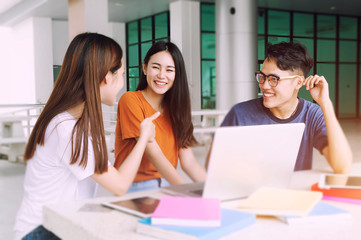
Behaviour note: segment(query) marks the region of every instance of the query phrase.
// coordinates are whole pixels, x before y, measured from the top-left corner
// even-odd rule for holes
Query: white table
[[[44,207],[44,226],[51,231],[63,239],[85,239],[90,240],[101,239],[105,239],[109,240],[114,239],[154,239],[142,235],[136,234],[135,231],[136,223],[138,218],[115,210],[111,210],[101,207],[99,204],[104,201],[121,199],[125,199],[133,196],[142,195],[146,193],[152,196],[161,197],[162,193],[157,190],[145,192],[128,194],[122,197],[106,197],[77,202],[56,204]],[[361,206],[359,205],[328,201],[329,203],[342,208],[350,212],[353,217],[348,221],[333,223],[326,223],[321,222],[311,225],[306,224],[288,225],[274,218],[257,217],[256,223],[250,226],[223,238],[224,239],[275,239],[280,240],[285,239],[303,239],[307,240],[314,239],[338,239],[357,240],[361,239]],[[320,171],[311,170],[295,172],[290,185],[295,189],[309,189],[312,184],[318,181]],[[233,208],[237,205],[239,201],[223,202],[221,207]],[[361,165],[359,162],[355,167],[353,173],[361,174]],[[96,209],[91,210],[81,210],[85,206],[91,206]]]

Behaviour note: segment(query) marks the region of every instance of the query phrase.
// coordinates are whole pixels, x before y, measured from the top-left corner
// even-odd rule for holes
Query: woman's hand
[[[150,142],[151,142],[154,140],[155,136],[155,126],[152,121],[156,119],[157,119],[160,114],[160,112],[156,112],[151,116],[143,120],[140,125],[140,138],[144,137],[145,138]]]

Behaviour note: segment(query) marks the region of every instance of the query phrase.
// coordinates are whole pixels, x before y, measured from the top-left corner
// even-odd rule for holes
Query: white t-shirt
[[[72,201],[77,200],[95,197],[97,186],[96,182],[89,176],[94,175],[94,156],[91,142],[89,137],[88,159],[86,168],[81,167],[78,163],[70,165],[72,131],[76,122],[75,118],[66,111],[54,117],[49,124],[46,130],[44,146],[37,145],[33,158],[27,162],[24,184],[24,196],[19,210],[17,216],[14,228],[15,239],[20,239],[38,226],[42,224],[42,207],[45,205],[60,202]]]

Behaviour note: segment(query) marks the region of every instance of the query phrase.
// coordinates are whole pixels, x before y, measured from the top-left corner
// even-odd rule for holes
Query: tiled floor
[[[7,160],[0,160],[0,239],[6,239],[4,240],[12,239],[12,229],[14,222],[16,213],[20,203],[23,193],[22,187],[25,169],[25,164],[8,162]],[[361,161],[361,121],[351,120],[343,120],[341,123],[344,130],[351,145],[354,155],[354,161]],[[329,168],[324,158],[316,151],[314,153],[314,168],[323,168],[321,169]],[[203,165],[207,151],[206,147],[203,146],[194,148],[194,152],[197,158]],[[110,193],[101,188],[98,193],[99,196],[110,195]]]

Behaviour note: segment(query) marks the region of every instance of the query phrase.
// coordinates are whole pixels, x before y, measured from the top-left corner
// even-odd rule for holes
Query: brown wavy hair
[[[168,111],[171,121],[173,132],[176,138],[177,142],[179,148],[187,148],[197,143],[197,142],[193,134],[193,126],[192,122],[190,98],[188,83],[185,66],[182,54],[178,48],[174,43],[170,42],[158,41],[152,45],[152,46],[148,51],[144,59],[144,64],[147,66],[151,56],[162,51],[166,51],[170,53],[175,64],[175,78],[173,86],[165,93],[162,104]],[[142,69],[138,86],[136,90],[143,90],[148,87],[147,78]]]
[[[72,148],[70,164],[78,163],[79,166],[86,167],[88,158],[88,139],[91,135],[95,161],[95,173],[102,173],[108,170],[108,157],[103,124],[100,90],[100,84],[103,80],[109,71],[113,73],[121,67],[122,51],[121,47],[112,39],[103,35],[95,33],[83,33],[78,35],[73,39],[68,48],[58,77],[53,90],[31,133],[25,150],[24,159],[28,160],[32,158],[36,149],[37,144],[44,145],[46,129],[50,121],[57,115],[74,107],[84,103],[84,107],[82,112],[73,129],[71,143]]]

